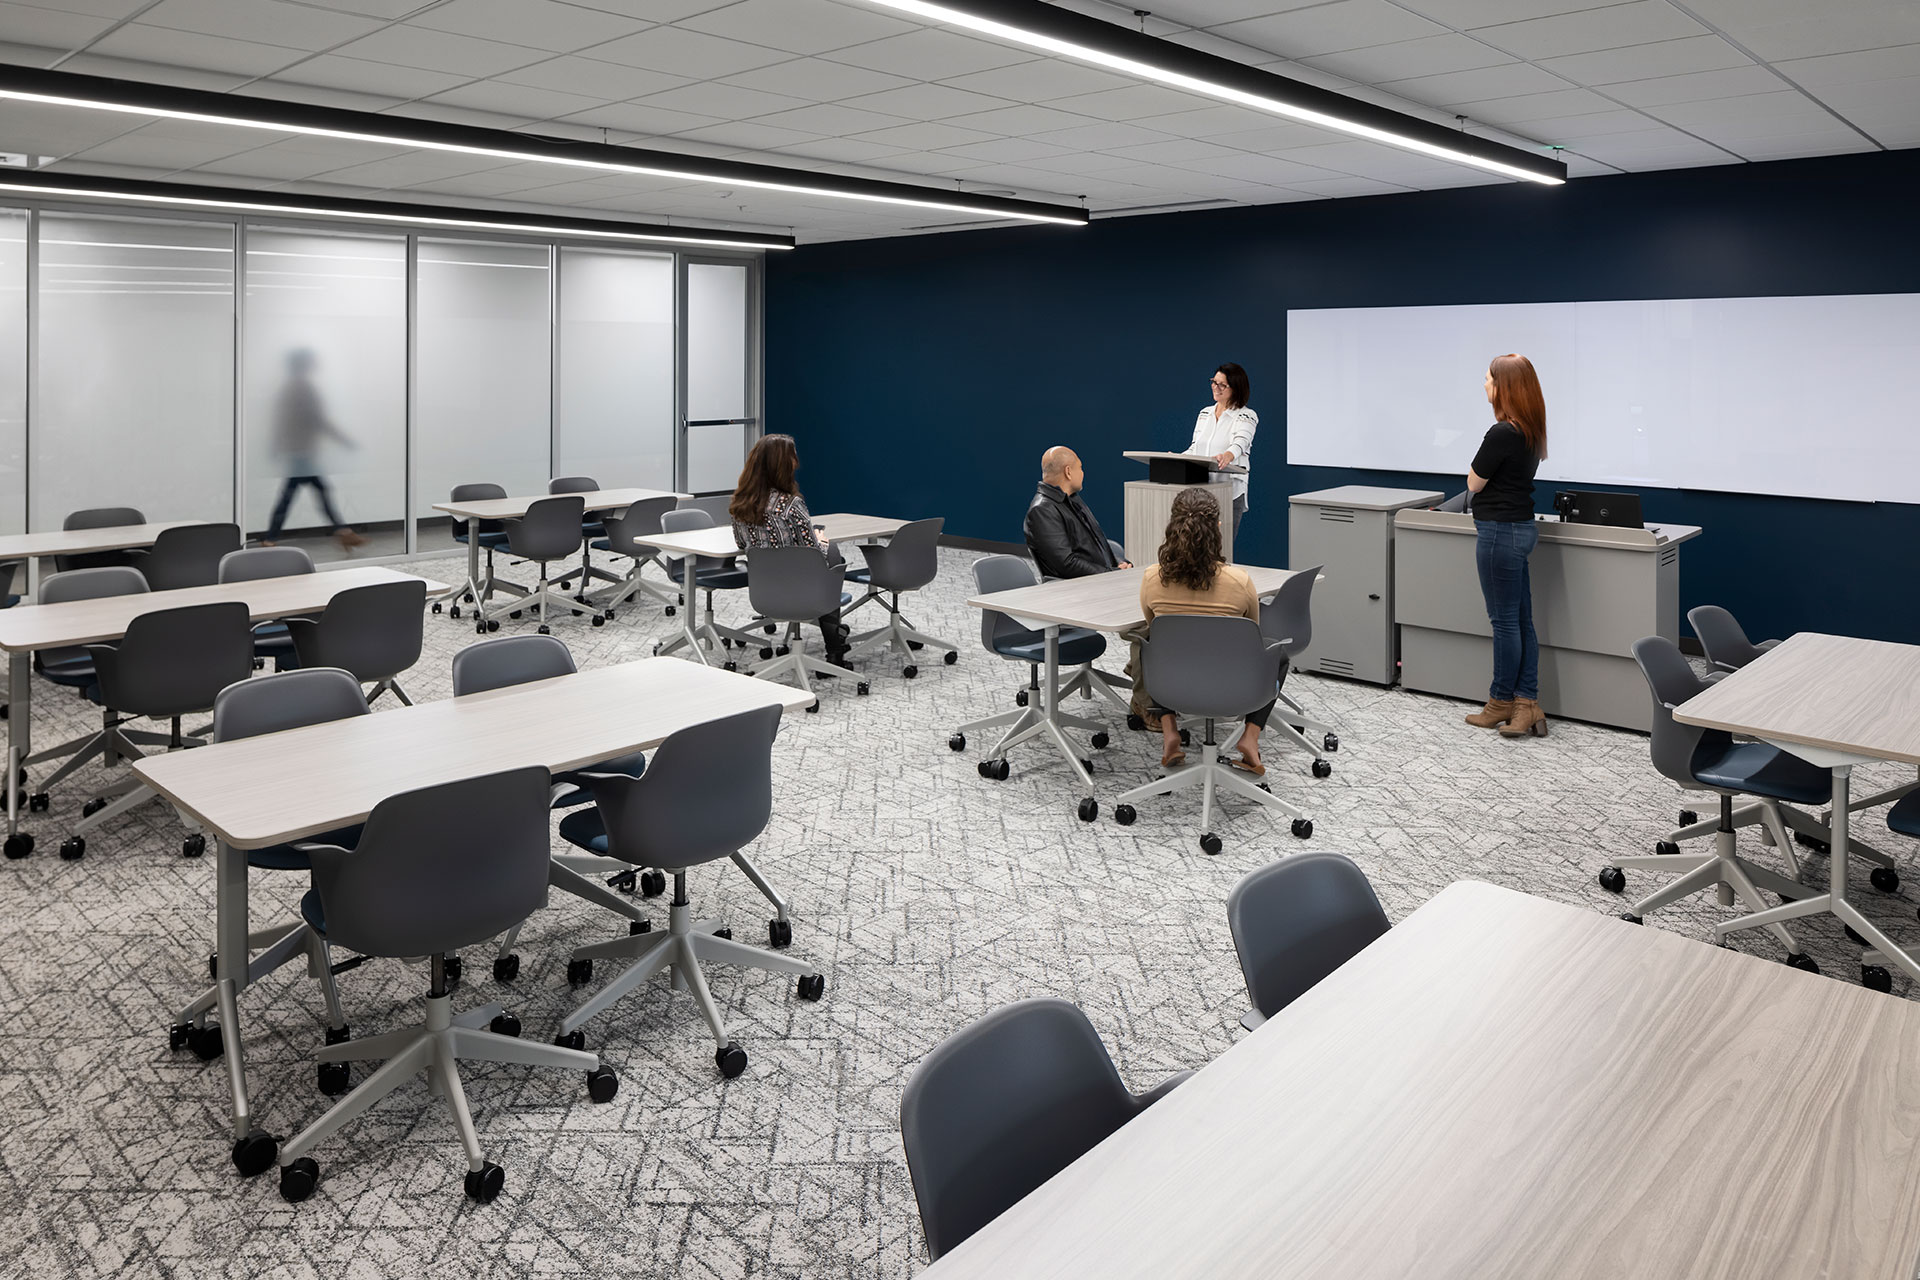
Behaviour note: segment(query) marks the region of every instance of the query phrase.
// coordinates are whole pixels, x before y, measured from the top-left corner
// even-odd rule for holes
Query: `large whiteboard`
[[[1463,474],[1491,418],[1481,385],[1491,356],[1516,351],[1529,356],[1540,375],[1547,405],[1549,449],[1538,478],[1604,487],[1670,487],[1874,501],[1920,502],[1920,293],[1298,310],[1288,311],[1288,458],[1289,464]]]

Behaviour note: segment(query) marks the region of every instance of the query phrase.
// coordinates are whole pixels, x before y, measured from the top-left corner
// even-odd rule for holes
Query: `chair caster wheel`
[[[723,1076],[729,1079],[738,1077],[746,1068],[747,1058],[745,1051],[732,1041],[725,1046],[716,1050],[715,1057],[716,1064]]]
[[[1631,924],[1640,925],[1644,923],[1642,916],[1629,912],[1621,912],[1619,918],[1624,921]]]
[[[609,607],[603,610],[603,618],[607,621],[613,621],[616,617],[616,609]]]
[[[602,1066],[586,1074],[589,1096],[595,1104],[602,1104],[612,1101],[618,1092],[619,1078],[610,1068]]]
[[[805,709],[807,713],[818,713],[820,706],[818,700],[808,705]]]
[[[1212,856],[1218,855],[1223,847],[1223,842],[1216,834],[1209,832],[1201,836],[1199,842],[1203,853]]]
[[[1091,746],[1096,749],[1104,749],[1110,744],[1110,736],[1105,731],[1101,731],[1093,734],[1090,739]]]
[[[946,665],[951,666],[957,663],[957,651],[948,651],[943,657],[942,662]]]
[[[1010,762],[1003,758],[998,760],[982,761],[978,767],[981,776],[995,781],[1005,781],[1011,774]]]
[[[449,617],[456,620],[462,616],[462,610],[458,604],[451,606],[448,612]]]
[[[19,832],[5,838],[3,847],[5,857],[9,860],[18,860],[27,856],[32,852],[34,839],[30,833]]]
[[[676,606],[667,604],[664,608],[664,615],[668,617],[672,617],[676,615]]]
[[[489,1024],[489,1030],[495,1034],[512,1037],[520,1037],[522,1030],[521,1020],[511,1012],[503,1012],[492,1019]]]
[[[651,922],[647,920],[629,920],[629,936],[640,936],[650,933],[652,929]]]
[[[921,650],[924,646],[922,642],[912,641],[908,641],[908,646],[910,650],[917,651]]]
[[[1597,878],[1599,886],[1607,892],[1617,894],[1622,893],[1626,886],[1626,878],[1624,872],[1616,867],[1609,866],[1603,868],[1599,873]]]
[[[824,976],[819,973],[800,976],[797,980],[796,993],[800,998],[813,1002],[820,1001],[824,992]]]
[[[1311,774],[1316,778],[1325,778],[1331,775],[1332,769],[1331,762],[1324,759],[1316,759],[1311,766]]]
[[[1024,708],[1029,705],[1029,694],[1027,690],[1021,690],[1016,692],[1014,700],[1017,706]]]
[[[189,1023],[169,1025],[168,1032],[168,1041],[169,1049],[176,1052],[188,1046],[194,1027]]]
[[[1789,954],[1786,959],[1786,964],[1791,967],[1811,973],[1818,974],[1820,970],[1818,965],[1811,957],[1804,954]]]
[[[475,599],[474,594],[470,589],[463,594],[462,599],[465,603],[472,604]]]
[[[486,626],[489,633],[494,633],[500,631],[500,622],[496,619],[492,619],[487,622]]]
[[[191,1030],[188,1034],[187,1045],[200,1061],[212,1061],[222,1056],[224,1049],[221,1028],[217,1022],[208,1022]]]
[[[230,1154],[233,1165],[243,1177],[251,1178],[258,1176],[274,1166],[278,1154],[279,1138],[267,1132],[255,1131],[234,1142]],[[317,1165],[313,1172],[317,1181]],[[312,1161],[304,1161],[307,1165],[312,1165]]]
[[[1890,867],[1874,867],[1870,874],[1870,882],[1875,889],[1888,893],[1896,892],[1900,884],[1900,878],[1897,870]]]
[[[957,732],[949,736],[948,745],[951,751],[958,752],[964,751],[966,746],[965,734]]]
[[[774,649],[770,646],[762,646],[759,651],[759,657],[763,660],[770,660],[775,656]]]
[[[475,633],[479,635],[483,635],[487,633],[487,628],[485,620],[480,620],[475,622]]]
[[[773,635],[777,633],[778,627],[776,623],[765,623],[762,627],[763,632],[768,635]]]
[[[637,872],[630,870],[615,875],[606,881],[608,886],[628,895],[632,895],[637,892]]]
[[[1115,807],[1113,816],[1118,823],[1123,826],[1131,826],[1137,819],[1137,811],[1134,805],[1123,803]]]
[[[519,620],[524,615],[524,610],[514,610],[509,613],[510,620]]]
[[[1892,982],[1890,972],[1884,967],[1877,965],[1862,966],[1861,973],[1862,986],[1883,993],[1891,992]]]
[[[729,672],[738,672],[739,668],[736,662],[729,660],[722,664],[722,670]]]
[[[337,1097],[347,1092],[350,1086],[350,1068],[346,1062],[322,1062],[317,1067],[317,1085],[320,1092],[328,1097]]]
[[[1183,746],[1191,745],[1190,730],[1183,728],[1179,730],[1179,738]]]
[[[569,960],[567,967],[566,977],[570,987],[577,988],[591,982],[593,971],[593,961],[589,959]]]
[[[768,922],[769,945],[775,948],[784,948],[791,945],[791,921],[776,918]]]
[[[1259,790],[1271,794],[1271,785],[1264,781],[1257,784]]]
[[[1324,736],[1323,743],[1323,749],[1329,753],[1338,751],[1339,746],[1339,739],[1334,733],[1329,733]]]
[[[1863,947],[1868,945],[1866,939],[1851,926],[1843,926],[1846,937],[1855,944]]]
[[[916,678],[919,672],[917,665],[908,664],[902,668],[902,672],[903,678],[910,680]]]
[[[549,626],[543,623],[537,627],[537,634],[548,635],[552,633]]]
[[[479,1170],[471,1170],[465,1175],[464,1188],[468,1197],[481,1205],[490,1203],[496,1199],[504,1187],[504,1170],[488,1160]]]
[[[596,613],[591,617],[591,625],[596,628],[604,626],[606,619],[603,615]]]
[[[460,957],[456,955],[448,955],[444,962],[443,970],[446,982],[450,986],[460,982],[463,974],[463,963]]]
[[[1655,852],[1657,856],[1677,856],[1680,852],[1678,843],[1663,840],[1656,843]]]
[[[69,861],[78,860],[84,856],[86,849],[86,842],[83,837],[73,836],[63,840],[59,852],[61,859]]]
[[[496,982],[510,982],[518,977],[520,965],[520,959],[516,952],[496,957],[493,963],[493,975]]]
[[[1077,810],[1078,817],[1084,822],[1093,822],[1098,815],[1098,801],[1092,797],[1085,797],[1079,803]]]
[[[732,940],[733,934],[730,926],[723,926],[712,931],[711,936],[725,940]]]
[[[182,842],[181,851],[183,857],[196,858],[203,856],[206,849],[206,840],[204,835],[195,833],[186,837]]]
[[[47,812],[50,807],[50,795],[45,792],[37,792],[30,797],[28,807],[30,812]]]
[[[1794,838],[1797,843],[1819,854],[1825,855],[1830,853],[1830,846],[1828,842],[1796,831]]]
[[[859,696],[868,696],[871,691],[870,683],[866,681],[861,681],[856,684],[856,694]]]
[[[554,1044],[563,1048],[578,1051],[585,1051],[585,1037],[583,1032],[577,1029],[573,1031],[564,1033],[555,1037]]]
[[[1291,827],[1291,832],[1297,839],[1309,839],[1313,833],[1313,822],[1309,819],[1301,818],[1293,820]]]
[[[1681,809],[1678,813],[1678,824],[1683,827],[1692,825],[1699,821],[1698,813],[1690,809]]]
[[[437,616],[443,612],[443,603],[436,601],[431,606],[431,612]]]
[[[82,806],[81,812],[83,817],[89,817],[106,807],[107,801],[102,797],[94,797],[86,801]]]
[[[655,870],[643,872],[640,877],[640,888],[642,896],[650,898],[660,896],[665,893],[666,879],[663,872]]]

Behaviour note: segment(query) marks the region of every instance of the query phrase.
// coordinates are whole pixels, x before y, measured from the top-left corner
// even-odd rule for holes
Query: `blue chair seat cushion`
[[[871,569],[867,567],[862,567],[858,569],[849,570],[845,575],[847,581],[864,584],[871,583]]]
[[[728,569],[700,569],[696,571],[696,585],[703,589],[744,589],[748,584],[748,573],[744,568]]]
[[[574,846],[593,854],[606,856],[608,851],[608,839],[602,819],[597,807],[575,809],[561,818],[558,827],[561,838]]]
[[[1696,759],[1691,772],[1698,781],[1712,787],[1804,805],[1825,804],[1831,798],[1832,780],[1830,772],[1761,742],[1728,744],[1716,754]]]
[[[1101,633],[1077,628],[1062,627],[1059,637],[1059,661],[1062,666],[1083,664],[1094,661],[1106,652],[1106,639]],[[1017,635],[1004,637],[995,643],[995,651],[1006,657],[1034,663],[1045,663],[1045,641],[1043,633],[1030,633],[1033,639],[1023,640]]]
[[[479,546],[489,549],[504,549],[508,546],[507,534],[503,531],[482,531],[479,536]],[[464,544],[469,541],[464,525],[457,528],[453,536],[456,542]]]
[[[309,870],[312,862],[307,854],[294,848],[290,843],[248,851],[247,860],[250,867],[273,870]],[[361,824],[354,825],[306,838],[300,843],[319,843],[351,848],[358,844],[363,829]]]
[[[1895,832],[1920,839],[1920,791],[1915,791],[1902,799],[1888,812],[1887,825]]]
[[[553,776],[556,783],[572,786],[576,789],[561,794],[551,802],[550,809],[568,808],[592,802],[593,796],[582,780],[582,774],[618,774],[636,778],[643,774],[646,766],[645,752],[636,752],[591,765],[579,770],[563,771]]]
[[[91,655],[85,651],[57,650],[43,653],[41,657],[40,674],[53,683],[83,689],[95,684],[96,674]]]

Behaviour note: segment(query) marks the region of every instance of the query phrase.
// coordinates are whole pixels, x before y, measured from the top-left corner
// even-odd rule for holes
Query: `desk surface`
[[[634,541],[681,556],[728,557],[742,555],[729,522],[708,528],[639,536]],[[822,537],[830,542],[873,537],[889,537],[909,522],[885,518],[842,513],[814,516],[813,524],[826,527]]]
[[[1115,633],[1141,625],[1146,620],[1138,602],[1145,566],[1071,579],[1062,579],[971,598],[966,602],[973,607],[1000,611],[1024,619]],[[1241,564],[1235,566],[1250,575],[1257,594],[1264,599],[1277,591],[1296,571]]]
[[[1673,713],[1678,721],[1779,742],[1825,748],[1847,754],[1920,764],[1920,646],[1814,633],[1799,633],[1690,699]]]
[[[68,555],[148,547],[167,529],[200,523],[196,521],[173,521],[66,531],[56,531],[0,536],[0,561],[59,555]]]
[[[1647,552],[1691,540],[1703,532],[1702,527],[1673,524],[1645,524],[1639,528],[1596,525],[1537,517],[1535,523],[1541,541],[1586,545],[1623,550]],[[1476,536],[1478,523],[1470,513],[1429,510],[1416,507],[1397,510],[1394,519],[1396,528]]]
[[[134,617],[159,610],[235,600],[247,603],[253,621],[320,611],[340,591],[386,582],[415,580],[418,576],[370,566],[243,582],[101,598],[46,605],[24,605],[0,611],[0,650],[13,653],[113,640],[123,636]],[[429,593],[446,590],[447,585],[426,579]]]
[[[1449,887],[1329,978],[931,1268],[928,1280],[1074,1277],[1299,1280],[1747,1280],[1758,1276],[1910,1280],[1920,1255],[1920,1005],[1601,915],[1466,881]]]
[[[1201,454],[1185,451],[1125,451],[1122,456],[1131,460],[1150,463],[1156,460],[1180,460],[1190,462],[1205,462],[1209,471],[1225,475],[1246,475],[1246,467],[1237,465],[1222,466],[1213,461],[1213,455]]]
[[[141,759],[135,769],[157,791],[235,848],[256,848],[301,838],[363,820],[381,800],[403,791],[536,764],[557,771],[656,746],[675,731],[744,710],[776,704],[791,711],[815,700],[796,688],[671,658],[655,658],[279,733]]]
[[[619,488],[560,495],[542,494],[460,502],[434,503],[433,509],[461,519],[493,520],[518,518],[525,515],[532,504],[550,497],[581,497],[584,501],[584,509],[589,512],[623,509],[637,502],[662,498],[686,499],[693,495],[643,488]]]

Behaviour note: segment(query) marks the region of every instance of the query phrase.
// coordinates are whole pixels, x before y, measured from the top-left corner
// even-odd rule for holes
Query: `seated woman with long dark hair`
[[[1259,623],[1260,605],[1252,581],[1244,571],[1224,562],[1219,508],[1214,499],[1195,488],[1176,495],[1156,564],[1145,568],[1139,599],[1148,624],[1159,614],[1187,614],[1244,617]],[[1257,742],[1274,706],[1272,700],[1249,716],[1237,745],[1239,759],[1230,764],[1257,776],[1265,773]],[[1163,766],[1172,767],[1184,762],[1176,715],[1158,706],[1163,737]]]
[[[758,439],[748,454],[728,508],[737,545],[743,550],[759,547],[811,546],[832,562],[838,560],[830,544],[822,540],[814,529],[808,508],[796,485],[797,453],[792,437],[782,434],[770,434]],[[844,666],[848,648],[848,627],[840,623],[838,607],[818,620],[825,644],[827,661]]]

